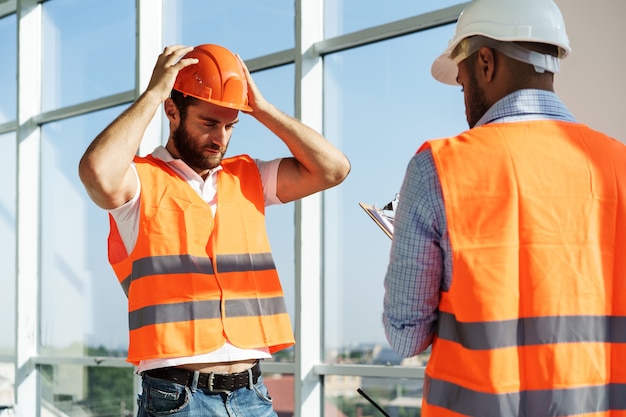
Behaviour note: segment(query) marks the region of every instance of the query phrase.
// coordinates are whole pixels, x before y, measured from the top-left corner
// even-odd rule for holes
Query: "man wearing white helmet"
[[[410,161],[403,182],[394,223],[394,235],[386,278],[383,322],[390,345],[402,356],[410,357],[432,347],[425,375],[422,416],[622,416],[626,410],[626,221],[626,147],[617,141],[576,121],[553,91],[553,77],[570,48],[561,13],[552,0],[473,0],[459,17],[454,36],[445,52],[433,63],[432,74],[438,81],[463,87],[469,130],[451,138],[427,141]]]

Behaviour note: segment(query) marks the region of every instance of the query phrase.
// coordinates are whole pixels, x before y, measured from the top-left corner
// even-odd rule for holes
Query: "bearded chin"
[[[188,165],[195,170],[202,171],[215,168],[220,164],[224,154],[220,149],[220,154],[212,154],[209,156],[204,156],[203,149],[197,146],[182,124],[173,132],[172,139],[181,159]]]

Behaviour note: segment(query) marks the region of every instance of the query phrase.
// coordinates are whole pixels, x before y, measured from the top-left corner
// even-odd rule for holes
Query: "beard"
[[[466,117],[469,127],[473,128],[483,115],[489,110],[490,106],[487,101],[484,91],[478,85],[475,69],[474,65],[468,65],[467,71],[468,75],[468,80],[464,87],[464,92],[466,96]]]
[[[197,171],[203,171],[212,169],[218,166],[221,162],[228,147],[221,147],[215,144],[211,144],[208,146],[199,145],[189,133],[185,126],[184,119],[181,122],[176,130],[172,132],[172,139],[176,149],[179,153],[179,157],[193,169]],[[204,153],[208,149],[218,150],[218,153],[211,153],[207,155]]]

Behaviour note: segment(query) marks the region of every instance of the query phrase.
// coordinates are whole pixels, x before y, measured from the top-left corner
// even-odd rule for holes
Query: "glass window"
[[[95,205],[88,197],[78,175],[78,163],[88,145],[99,132],[124,110],[120,106],[107,110],[44,125],[42,131],[42,173],[41,188],[42,192],[41,267],[41,334],[42,354],[73,356],[89,355],[94,349],[105,348],[109,356],[125,356],[127,347],[127,307],[126,298],[107,260],[107,240],[109,225],[107,213]]]
[[[2,409],[1,406],[7,406],[15,403],[15,364],[7,359],[6,363],[0,360],[0,410]],[[2,411],[0,411],[0,415],[3,415]]]
[[[16,81],[17,61],[16,41],[17,27],[16,15],[14,14],[0,19],[0,39],[3,39],[0,43],[0,56],[2,56],[3,63],[0,67],[0,90],[3,94],[0,94],[0,124],[17,119],[16,105],[17,85]]]
[[[40,369],[41,377],[41,416],[121,416],[126,417],[134,415],[133,410],[135,397],[133,387],[134,380],[132,367],[86,367],[75,365],[41,365]],[[102,352],[103,356],[107,352]]]
[[[383,411],[390,416],[417,417],[421,416],[421,405],[423,385],[422,380],[389,378],[344,376],[333,375],[326,376],[324,385],[325,403],[325,416],[381,416]],[[361,389],[364,394],[359,394],[357,389]]]
[[[359,202],[382,206],[392,200],[400,188],[408,162],[425,140],[456,134],[466,129],[463,98],[460,87],[447,86],[434,80],[430,74],[431,63],[445,47],[453,29],[452,25],[327,56],[325,60],[325,134],[332,142],[338,143],[351,161],[352,171],[343,184],[326,194],[325,205],[325,329],[326,362],[333,362],[347,349],[377,345],[388,346],[381,321],[384,288],[383,281],[387,266],[391,241],[376,225],[359,206]],[[362,361],[360,354],[352,361]]]
[[[349,33],[370,27],[387,23],[463,3],[458,0],[432,0],[426,1],[404,0],[393,0],[382,3],[376,0],[325,0],[325,37],[329,38]]]
[[[43,65],[42,110],[47,111],[56,109],[134,89],[135,79],[135,2],[123,0],[100,1],[66,0],[56,0],[43,3]]]
[[[245,60],[284,50],[293,48],[295,44],[294,25],[295,8],[293,0],[241,0],[220,2],[200,0],[164,0],[164,45],[180,43],[187,45],[196,45],[208,43],[219,44],[238,54]]]
[[[0,144],[6,156],[0,166],[0,209],[0,265],[2,265],[2,284],[0,294],[0,335],[0,356],[13,357],[15,349],[15,324],[16,245],[16,182],[17,156],[16,137],[15,133],[0,134]],[[0,398],[2,394],[2,380],[5,374],[0,365]]]

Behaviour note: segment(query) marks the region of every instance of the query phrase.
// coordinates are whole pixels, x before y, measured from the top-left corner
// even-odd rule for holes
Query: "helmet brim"
[[[204,97],[190,93],[182,91],[177,88],[173,88],[185,96],[195,97],[194,98],[200,101],[206,102],[218,106],[246,112],[252,112],[253,110],[249,105],[243,104],[233,103],[222,101],[214,100]]]
[[[457,81],[458,71],[458,66],[450,57],[451,51],[449,47],[447,50],[434,60],[431,69],[431,74],[436,80],[445,84],[456,86],[459,85]]]

